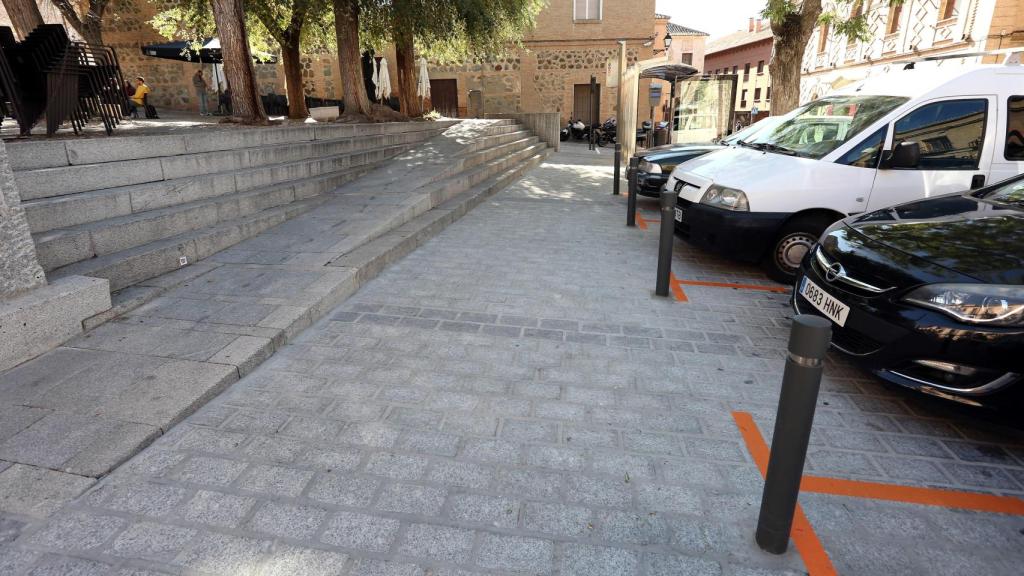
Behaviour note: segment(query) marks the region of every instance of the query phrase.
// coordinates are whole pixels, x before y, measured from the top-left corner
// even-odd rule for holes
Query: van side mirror
[[[889,153],[887,161],[883,163],[883,168],[898,169],[912,169],[918,167],[920,159],[920,146],[918,142],[914,141],[905,141],[899,143],[894,150]]]

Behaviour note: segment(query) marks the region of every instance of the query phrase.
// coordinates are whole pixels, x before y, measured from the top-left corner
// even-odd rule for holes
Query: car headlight
[[[639,163],[638,170],[653,174],[658,174],[662,173],[660,165],[644,160]]]
[[[963,322],[993,326],[1024,326],[1024,287],[1018,286],[975,284],[932,284],[915,289],[903,297],[903,301],[940,311]]]
[[[745,193],[740,190],[712,184],[707,190],[701,199],[700,203],[710,205],[729,210],[740,211],[749,211],[749,205]]]

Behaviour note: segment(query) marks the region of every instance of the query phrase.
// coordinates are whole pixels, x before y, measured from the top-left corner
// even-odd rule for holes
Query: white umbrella
[[[421,109],[424,98],[430,98],[430,83],[428,73],[428,64],[426,58],[421,56],[419,60],[419,65],[417,89],[417,94],[421,100]]]
[[[374,83],[376,87],[375,94],[376,98],[381,101],[390,98],[391,92],[391,85],[388,67],[386,58],[381,58],[378,67],[374,75]]]

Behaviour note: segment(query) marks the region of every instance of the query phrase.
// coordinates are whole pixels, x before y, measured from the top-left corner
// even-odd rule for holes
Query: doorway
[[[592,125],[600,124],[600,84],[596,84],[596,97],[592,102],[591,97],[591,86],[588,82],[587,84],[574,84],[574,91],[573,115],[571,120],[582,119],[585,124]]]
[[[432,108],[445,117],[454,118],[458,117],[458,88],[456,79],[431,79],[430,83]]]

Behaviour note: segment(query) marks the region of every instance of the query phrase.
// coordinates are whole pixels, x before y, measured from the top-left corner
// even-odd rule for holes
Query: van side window
[[[884,145],[888,125],[886,125],[867,137],[837,160],[836,163],[865,168],[877,168]]]
[[[1006,141],[1004,153],[1005,160],[1024,160],[1024,96],[1011,96],[1008,100],[1008,112]]]
[[[984,139],[987,108],[987,99],[945,100],[928,104],[911,112],[896,122],[894,127],[893,148],[905,141],[917,141],[920,146],[920,159],[918,170],[963,170],[976,169],[979,164]]]

